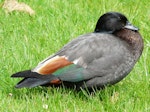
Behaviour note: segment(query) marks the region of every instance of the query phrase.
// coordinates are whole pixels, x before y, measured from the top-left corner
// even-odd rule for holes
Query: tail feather
[[[11,77],[27,77],[25,78],[30,77],[38,77],[39,74],[35,72],[33,72],[30,70],[26,70],[24,71],[18,72],[12,75]]]
[[[29,87],[30,88],[42,85],[49,84],[50,84],[50,82],[54,80],[58,80],[58,77],[55,76],[51,74],[49,75],[41,75],[35,72],[32,72],[31,70],[27,70],[25,71],[19,72],[15,74],[14,74],[10,77],[19,78],[20,77],[25,78],[19,82],[15,87],[18,88]]]
[[[17,88],[21,88],[26,87],[30,88],[38,86],[43,85],[50,83],[50,81],[48,80],[43,80],[35,78],[25,78],[19,82],[15,87]]]

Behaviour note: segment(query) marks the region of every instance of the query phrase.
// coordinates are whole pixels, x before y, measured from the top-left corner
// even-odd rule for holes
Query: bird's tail
[[[42,85],[50,84],[51,81],[55,80],[59,80],[57,77],[51,74],[49,75],[43,75],[36,73],[38,72],[33,72],[30,70],[25,70],[27,71],[22,71],[14,74],[10,77],[17,78],[25,78],[19,82],[15,87],[18,88],[29,87],[30,88]]]

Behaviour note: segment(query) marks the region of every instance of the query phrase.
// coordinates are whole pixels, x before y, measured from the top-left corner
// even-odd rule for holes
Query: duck
[[[81,35],[64,45],[59,51],[40,62],[35,68],[14,73],[11,77],[16,78],[21,78],[23,79],[14,86],[17,88],[32,88],[38,86],[43,86],[47,87],[52,86],[56,87],[60,86],[64,86],[67,88],[73,87],[77,90],[86,89],[98,88],[102,88],[113,85],[119,82],[127,76],[132,70],[134,66],[139,59],[142,53],[144,44],[143,45],[143,40],[138,28],[132,25],[126,17],[125,15],[119,12],[105,12],[98,20],[96,26],[93,32]]]

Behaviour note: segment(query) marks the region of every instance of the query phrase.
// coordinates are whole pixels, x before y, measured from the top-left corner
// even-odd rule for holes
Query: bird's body
[[[106,85],[111,85],[116,83],[123,79],[131,71],[141,54],[143,49],[143,42],[141,36],[136,28],[130,27],[125,28],[127,19],[123,15],[119,13],[114,12],[112,13],[107,13],[100,17],[100,18],[95,29],[95,32],[79,36],[79,37],[73,40],[67,44],[59,51],[38,64],[34,69],[17,73],[12,75],[12,77],[23,77],[24,79],[15,86],[19,88],[26,87],[33,87],[41,85],[61,85],[63,84],[67,86],[76,86],[77,89],[86,88],[90,89],[94,87],[100,88]],[[109,28],[105,27],[101,28],[103,24],[107,23],[109,19],[110,19],[113,24],[109,24]],[[120,21],[122,21],[121,25],[124,25],[118,27]],[[114,20],[118,22],[114,24]],[[117,25],[116,30],[114,25]],[[107,16],[107,19],[104,17]],[[108,17],[110,16],[113,18]]]

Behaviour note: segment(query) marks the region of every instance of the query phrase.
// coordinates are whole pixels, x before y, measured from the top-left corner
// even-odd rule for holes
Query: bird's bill
[[[140,29],[134,26],[129,22],[128,21],[124,28],[132,30],[137,31]]]

